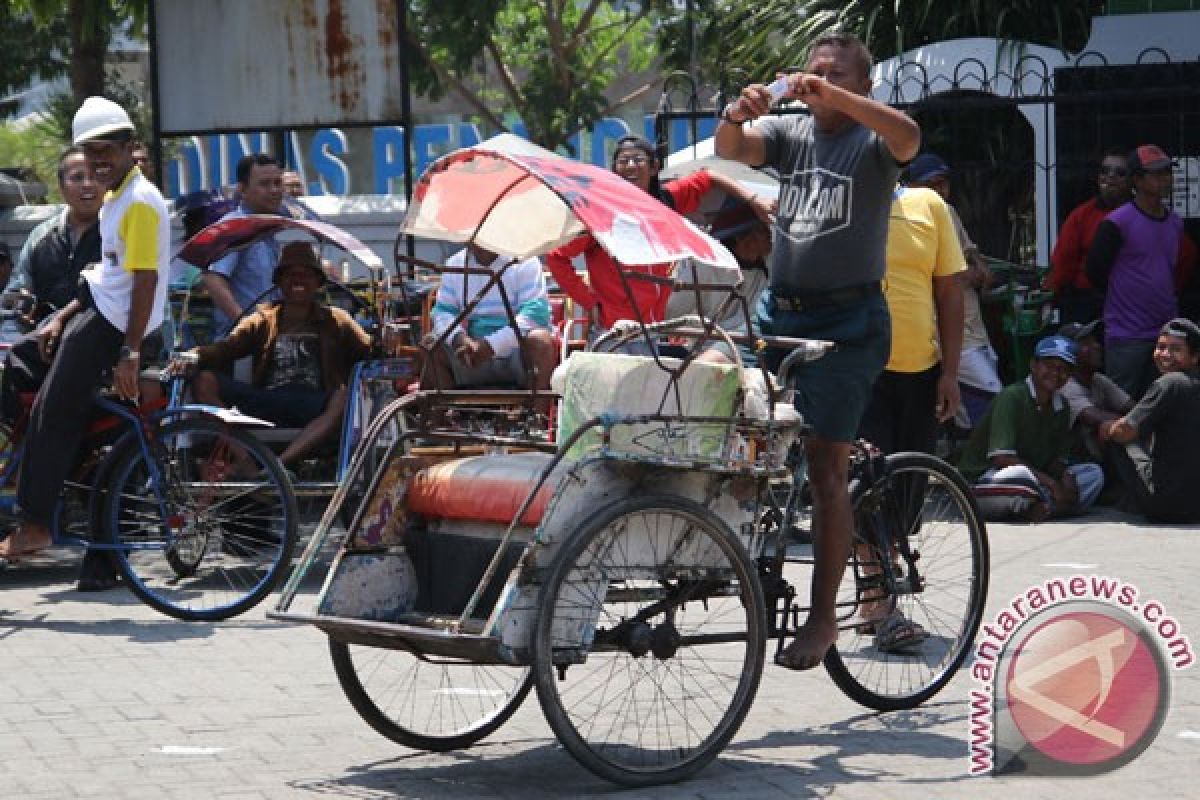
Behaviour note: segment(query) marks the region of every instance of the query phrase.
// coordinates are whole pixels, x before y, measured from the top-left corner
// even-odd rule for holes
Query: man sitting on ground
[[[191,386],[196,402],[228,407],[235,406],[244,413],[266,419],[280,426],[303,428],[281,455],[282,463],[293,464],[338,431],[346,399],[348,380],[354,363],[369,356],[372,340],[346,312],[320,303],[315,295],[326,279],[315,249],[306,242],[291,242],[284,247],[273,277],[283,300],[263,307],[243,319],[223,341],[190,350],[173,363],[170,372],[177,374],[200,368]],[[249,385],[210,368],[225,368],[246,355],[253,356],[253,382]]]
[[[1150,387],[1140,402],[1125,416],[1101,423],[1098,430],[1100,440],[1110,442],[1109,453],[1114,467],[1138,510],[1153,522],[1194,523],[1200,520],[1200,494],[1196,490],[1194,478],[1200,468],[1200,377],[1196,372],[1200,361],[1200,327],[1184,317],[1170,321],[1161,329],[1153,355],[1156,366],[1162,374]]]
[[[547,392],[558,358],[555,340],[550,328],[550,309],[541,263],[535,258],[519,262],[472,244],[448,258],[446,266],[503,271],[499,283],[484,294],[465,320],[465,329],[460,325],[454,329],[442,347],[431,352],[431,361],[421,372],[421,389],[441,389],[485,385],[515,385]],[[446,273],[439,287],[432,315],[431,343],[450,329],[463,309],[491,279],[487,274]],[[522,348],[508,318],[500,291],[501,284],[512,310],[524,344]],[[532,370],[532,385],[526,367],[525,356]]]
[[[1060,392],[1077,360],[1073,343],[1063,336],[1051,336],[1038,341],[1030,366],[1030,374],[1025,381],[1009,385],[998,394],[965,446],[960,465],[961,472],[968,480],[983,484],[1005,484],[1028,487],[1037,491],[1041,499],[1011,511],[1033,523],[1052,516],[1065,516],[1084,511],[1092,505],[1103,487],[1103,472],[1097,463],[1067,465],[1072,441],[1069,410]]]
[[[1101,460],[1103,456],[1102,446],[1097,437],[1097,429],[1101,423],[1117,419],[1134,406],[1129,395],[1101,370],[1103,366],[1103,353],[1097,320],[1088,324],[1070,323],[1060,329],[1058,334],[1074,341],[1076,349],[1076,362],[1071,377],[1062,390],[1063,397],[1067,401],[1074,430],[1090,458]]]

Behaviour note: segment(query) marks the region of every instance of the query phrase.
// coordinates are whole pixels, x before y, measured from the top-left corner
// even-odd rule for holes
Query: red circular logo
[[[1117,767],[1136,756],[1155,738],[1165,715],[1168,691],[1166,668],[1158,651],[1134,621],[1121,612],[1107,610],[1066,611],[1038,625],[1017,645],[1007,673],[1006,692],[1012,721],[1030,746],[1054,762],[1100,770]]]

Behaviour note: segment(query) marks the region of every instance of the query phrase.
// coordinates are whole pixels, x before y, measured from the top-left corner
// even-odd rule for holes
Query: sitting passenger
[[[514,385],[545,391],[549,390],[551,374],[557,364],[557,348],[550,327],[550,309],[541,263],[535,258],[519,262],[509,257],[495,254],[473,244],[448,258],[446,266],[490,269],[503,272],[499,283],[486,292],[465,319],[465,328],[458,325],[421,371],[421,389],[438,389],[486,385]],[[439,287],[432,315],[432,332],[426,339],[430,344],[454,326],[460,313],[488,282],[491,276],[481,274],[446,273]],[[516,332],[511,326],[498,285],[503,286],[521,335],[532,373],[531,383]]]
[[[1076,359],[1073,343],[1063,336],[1051,336],[1038,341],[1030,366],[1030,374],[1024,381],[1006,386],[996,397],[983,418],[973,431],[963,451],[959,469],[968,480],[984,484],[1010,484],[1035,489],[1042,499],[1015,513],[1033,522],[1052,516],[1063,516],[1084,511],[1092,505],[1103,487],[1103,472],[1098,464],[1088,463],[1069,465],[1067,459],[1071,446],[1070,412],[1061,393]]]
[[[354,363],[369,356],[372,340],[346,312],[320,303],[315,296],[326,279],[315,250],[306,242],[291,242],[284,247],[272,279],[282,295],[282,301],[263,306],[240,321],[225,340],[190,350],[173,363],[169,372],[177,375],[199,367],[191,388],[196,402],[236,408],[284,427],[298,427],[303,429],[281,454],[283,464],[294,463],[338,431],[345,404],[348,380]],[[253,356],[253,384],[242,383],[210,368],[228,369],[234,361],[248,355]]]
[[[1200,496],[1195,487],[1195,476],[1200,468],[1200,378],[1196,375],[1200,360],[1200,327],[1187,318],[1177,318],[1167,323],[1160,332],[1153,356],[1155,364],[1161,374],[1134,408],[1121,418],[1100,423],[1098,433],[1101,441],[1111,442],[1109,451],[1113,464],[1138,511],[1153,522],[1194,523],[1200,520]]]
[[[1103,366],[1103,352],[1097,320],[1085,325],[1080,323],[1068,323],[1059,330],[1059,334],[1075,342],[1077,357],[1072,376],[1061,392],[1070,410],[1073,428],[1090,459],[1101,460],[1103,455],[1102,446],[1098,439],[1098,427],[1103,423],[1117,419],[1134,406],[1129,395],[1101,370]]]
[[[766,262],[772,247],[770,231],[750,205],[740,202],[720,212],[713,221],[710,235],[721,242],[736,258],[742,274],[741,291],[752,319],[760,294],[770,281]],[[707,317],[726,299],[728,292],[724,290],[701,292],[698,305],[696,291],[688,285],[693,279],[692,265],[685,265],[677,273],[677,290],[672,293],[666,308],[666,318],[698,313]],[[741,303],[735,303],[717,323],[732,334],[746,334],[746,313]],[[709,341],[698,360],[718,363],[731,363],[731,354],[723,340]],[[712,268],[705,265],[697,265],[696,275],[700,283],[713,283]],[[749,346],[742,346],[742,360],[749,365],[757,362]]]

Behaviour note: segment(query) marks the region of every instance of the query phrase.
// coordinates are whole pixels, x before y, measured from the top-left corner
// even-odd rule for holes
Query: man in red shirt
[[[1047,288],[1054,292],[1063,323],[1077,322],[1086,323],[1099,317],[1104,296],[1093,287],[1086,274],[1085,267],[1087,256],[1100,223],[1108,214],[1131,198],[1131,187],[1126,153],[1110,150],[1102,159],[1097,178],[1098,192],[1097,196],[1078,206],[1068,215],[1061,229],[1051,257],[1052,269],[1046,281]]]
[[[577,304],[588,311],[592,321],[592,339],[611,328],[619,319],[640,320],[646,324],[663,320],[671,289],[669,284],[628,278],[629,294],[625,290],[617,264],[590,235],[583,235],[546,255],[546,265],[560,288]],[[719,174],[702,170],[664,185],[659,182],[658,173],[661,165],[653,144],[642,137],[628,136],[618,141],[613,157],[612,170],[682,215],[694,212],[707,192],[715,188],[747,203],[766,224],[770,224],[774,203],[755,195],[735,180]],[[625,269],[662,277],[670,275],[672,264],[623,265]],[[584,254],[588,277],[586,283],[575,270],[571,258]],[[646,353],[639,340],[628,349]]]

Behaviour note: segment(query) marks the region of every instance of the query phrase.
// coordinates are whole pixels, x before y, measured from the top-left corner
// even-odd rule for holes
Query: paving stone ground
[[[333,674],[323,635],[311,628],[268,621],[261,607],[233,621],[214,624],[184,623],[161,617],[123,590],[85,596],[72,590],[77,555],[65,551],[0,573],[0,799],[60,800],[64,798],[322,798],[475,797],[505,798],[608,797],[636,798],[931,797],[1031,798],[1195,796],[1200,772],[1200,667],[1173,674],[1172,706],[1158,739],[1140,758],[1113,773],[1086,779],[967,776],[967,696],[973,682],[963,672],[934,700],[916,711],[881,715],[862,709],[841,695],[822,671],[796,675],[768,666],[758,697],[738,736],[717,761],[685,784],[642,791],[619,791],[584,770],[556,743],[532,695],[511,721],[489,739],[464,753],[428,754],[406,750],[373,733],[345,700]],[[991,525],[992,583],[986,620],[1024,588],[1059,574],[1094,573],[1120,577],[1163,605],[1200,646],[1200,537],[1191,529],[1147,526],[1107,510],[1075,521],[1034,527]]]

